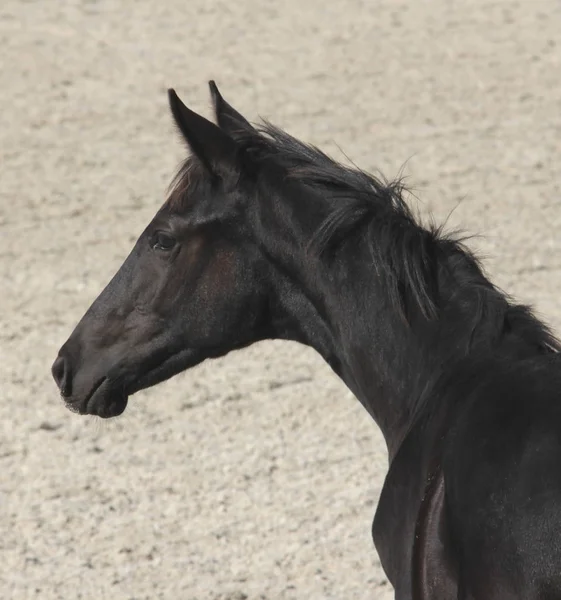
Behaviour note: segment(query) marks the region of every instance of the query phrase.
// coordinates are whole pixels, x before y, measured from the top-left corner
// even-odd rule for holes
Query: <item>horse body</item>
[[[53,365],[53,374],[70,409],[111,418],[124,410],[130,395],[203,361],[263,339],[290,339],[314,347],[359,399],[382,430],[388,446],[390,465],[373,525],[375,543],[398,600],[419,599],[561,598],[559,535],[556,501],[560,497],[557,382],[561,375],[556,355],[560,344],[526,307],[514,305],[487,280],[474,257],[459,241],[417,223],[403,200],[401,184],[382,182],[362,172],[338,165],[321,153],[273,127],[257,130],[226,102],[211,83],[218,126],[191,112],[172,91],[169,98],[176,124],[194,154],[180,171],[169,198],[139,239],[130,256],[75,329]]]

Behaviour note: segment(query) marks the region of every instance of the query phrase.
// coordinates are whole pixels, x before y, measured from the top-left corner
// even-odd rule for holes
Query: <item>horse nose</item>
[[[70,383],[70,371],[68,361],[63,356],[59,355],[52,365],[51,371],[54,379],[63,396],[68,396],[71,394]]]

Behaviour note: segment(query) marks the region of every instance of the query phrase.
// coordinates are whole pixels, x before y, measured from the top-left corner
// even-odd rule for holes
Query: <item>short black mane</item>
[[[402,179],[386,180],[366,172],[354,166],[350,167],[337,162],[315,146],[304,143],[266,121],[263,125],[252,130],[240,131],[239,137],[244,152],[253,161],[272,161],[286,172],[288,178],[295,180],[337,201],[336,207],[319,228],[309,244],[310,249],[322,255],[334,250],[352,233],[362,228],[368,228],[368,239],[376,269],[383,269],[389,282],[394,305],[403,307],[405,294],[410,294],[423,315],[429,319],[437,317],[436,276],[435,270],[438,257],[444,250],[447,254],[459,253],[467,258],[477,272],[481,271],[477,259],[465,246],[461,237],[443,233],[442,227],[422,227],[403,197],[409,192]],[[482,275],[483,280],[493,287]]]

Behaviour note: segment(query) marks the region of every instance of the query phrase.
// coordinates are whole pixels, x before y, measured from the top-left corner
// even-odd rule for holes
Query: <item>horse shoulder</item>
[[[417,600],[439,599],[444,600],[457,598],[458,590],[456,561],[450,539],[450,533],[446,509],[446,496],[444,475],[441,469],[437,468],[429,476],[424,495],[420,505],[415,530],[412,558],[412,599]]]

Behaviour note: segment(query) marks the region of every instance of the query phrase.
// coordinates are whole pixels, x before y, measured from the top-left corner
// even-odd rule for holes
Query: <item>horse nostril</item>
[[[52,369],[51,369],[53,377],[63,396],[67,396],[70,395],[69,382],[70,374],[68,366],[66,361],[63,357],[59,355],[53,364]]]

